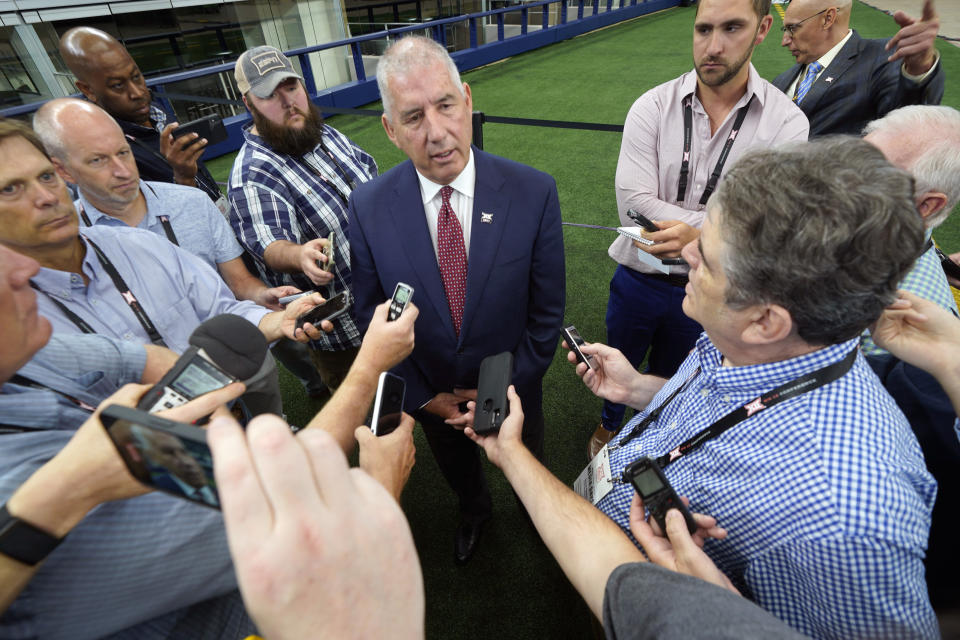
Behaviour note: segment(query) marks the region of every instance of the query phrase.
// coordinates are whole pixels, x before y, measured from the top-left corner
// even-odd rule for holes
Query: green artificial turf
[[[467,567],[453,566],[452,537],[458,519],[456,501],[440,475],[423,435],[416,433],[419,456],[403,500],[423,566],[427,603],[427,637],[432,638],[589,638],[593,632],[590,613],[541,543],[519,514],[511,491],[499,470],[487,467],[494,500],[494,518],[486,528],[479,552]],[[490,115],[621,124],[631,104],[642,92],[692,69],[691,36],[695,8],[676,8],[597,31],[464,74],[473,91],[475,108]],[[617,221],[613,182],[620,141],[620,134],[487,123],[483,130],[485,150],[531,165],[556,177],[564,221],[615,225]],[[599,420],[601,403],[585,389],[558,349],[544,382],[547,464],[559,478],[570,485],[586,462],[585,444]],[[605,253],[613,237],[607,232],[566,227],[567,321],[575,323],[586,340],[603,340],[608,283],[616,265]],[[405,158],[387,139],[377,118],[340,115],[328,121],[373,155],[383,172]],[[768,80],[794,63],[791,55],[779,46],[781,20],[774,11],[774,29],[753,57],[760,74]],[[321,405],[306,398],[297,382],[284,371],[281,378],[290,421],[304,425]],[[866,37],[890,36],[896,31],[892,18],[855,2],[852,24]],[[954,217],[934,234],[948,251],[960,250],[960,225]],[[960,50],[942,41],[937,43],[949,78],[960,77]],[[226,180],[233,155],[207,163],[218,180]],[[960,108],[960,84],[949,82],[943,103]]]

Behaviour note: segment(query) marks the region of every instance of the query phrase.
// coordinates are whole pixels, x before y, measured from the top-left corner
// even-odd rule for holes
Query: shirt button
[[[707,389],[705,388],[701,390],[701,393],[702,397],[707,397],[709,394],[710,396],[710,391]]]
[[[76,283],[80,282],[81,279],[79,275],[75,274],[71,274],[71,281],[72,283]]]
[[[730,402],[731,400],[731,396],[730,398],[729,394],[725,394],[722,396],[722,400],[725,402]]]

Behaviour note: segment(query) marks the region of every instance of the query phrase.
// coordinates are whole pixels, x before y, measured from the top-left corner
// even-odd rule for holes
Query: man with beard
[[[350,256],[347,232],[347,201],[354,187],[378,175],[375,160],[335,129],[325,124],[319,110],[310,102],[300,76],[286,56],[274,47],[262,46],[248,50],[238,59],[235,70],[238,88],[254,122],[243,130],[245,141],[236,158],[229,182],[229,198],[232,204],[231,222],[241,243],[252,254],[264,280],[271,286],[292,285],[305,291],[319,288],[328,299],[340,292],[349,292],[351,285]],[[339,387],[360,345],[360,334],[350,314],[343,314],[334,321],[334,330],[312,343],[311,358],[331,391]]]
[[[176,140],[171,133],[178,126],[160,106],[152,101],[152,95],[138,66],[122,44],[109,34],[91,27],[76,27],[64,33],[60,41],[60,53],[67,66],[76,78],[77,87],[89,101],[96,103],[115,118],[129,140],[142,178],[149,181],[167,182],[197,187],[203,190],[226,216],[228,204],[215,181],[199,158],[207,144],[206,139],[198,139],[197,133],[189,133]]]
[[[619,264],[611,282],[606,319],[608,343],[623,352],[635,368],[640,365],[649,347],[648,373],[670,378],[694,345],[703,328],[684,314],[681,308],[688,266],[671,266],[668,274],[649,265],[665,258],[677,258],[683,246],[698,237],[705,206],[724,169],[751,147],[767,147],[808,137],[808,121],[801,111],[759,75],[750,63],[753,50],[765,38],[771,26],[770,0],[705,0],[699,4],[694,26],[693,52],[695,70],[644,93],[632,106],[626,118],[615,182],[620,225],[634,225],[627,213],[632,209],[654,222],[660,231],[644,234],[656,244],[640,248],[652,255],[640,254],[626,237],[617,237],[607,252]],[[600,423],[587,447],[591,458],[620,426],[626,407],[605,400]]]

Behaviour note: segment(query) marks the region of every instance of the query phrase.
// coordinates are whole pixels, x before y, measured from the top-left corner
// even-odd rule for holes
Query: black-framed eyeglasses
[[[781,33],[789,33],[792,38],[795,34],[796,30],[805,22],[829,10],[831,7],[827,8],[793,24],[788,25],[784,24],[781,28]]]

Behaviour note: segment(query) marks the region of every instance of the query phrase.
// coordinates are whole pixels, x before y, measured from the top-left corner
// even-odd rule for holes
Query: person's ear
[[[943,210],[947,204],[947,197],[943,192],[929,191],[921,195],[917,200],[917,211],[925,222],[931,217]]]
[[[788,310],[778,304],[764,304],[757,306],[751,311],[748,324],[741,333],[741,338],[746,344],[755,345],[762,345],[775,343],[784,340],[790,336],[793,330],[792,318]]]
[[[56,173],[65,181],[69,183],[77,184],[77,180],[72,175],[67,167],[59,157],[50,157],[51,162],[54,166]]]

